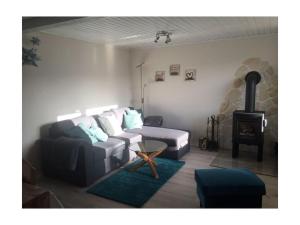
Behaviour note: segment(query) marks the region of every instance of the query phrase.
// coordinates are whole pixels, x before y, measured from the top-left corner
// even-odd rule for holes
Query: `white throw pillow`
[[[123,117],[126,111],[130,109],[129,108],[123,107],[124,108],[113,109],[111,110],[114,114],[116,116],[117,120],[121,127],[123,122]]]
[[[101,124],[101,125],[105,131],[109,136],[117,136],[123,133],[123,131],[120,125],[117,120],[117,118],[113,115],[107,115],[105,116],[101,116],[100,115],[99,120]]]

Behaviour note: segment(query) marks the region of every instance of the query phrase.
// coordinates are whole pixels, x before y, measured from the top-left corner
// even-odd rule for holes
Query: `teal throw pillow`
[[[98,142],[98,141],[97,139],[89,129],[89,128],[82,123],[79,123],[78,126],[79,127],[87,134],[92,143],[93,144]]]
[[[139,114],[137,110],[127,110],[127,114],[130,115],[138,115]]]
[[[106,142],[108,138],[108,135],[104,132],[103,131],[101,128],[94,126],[92,126],[89,130],[93,135],[93,136],[97,138],[97,140],[102,142]]]
[[[129,112],[131,111],[135,111],[136,110],[131,110],[127,112],[129,113],[124,115],[125,126],[127,129],[142,128],[143,124],[143,123],[141,119],[141,114],[136,112],[137,113],[133,112]]]

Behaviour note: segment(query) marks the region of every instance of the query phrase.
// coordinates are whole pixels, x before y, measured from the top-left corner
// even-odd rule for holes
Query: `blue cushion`
[[[97,140],[102,142],[106,142],[108,138],[108,135],[105,133],[104,133],[102,129],[96,126],[91,126],[93,127],[89,128],[89,130],[92,134],[95,138],[96,137]]]
[[[144,121],[144,115],[142,109],[136,109],[133,107],[129,107],[130,110],[135,110],[142,115],[141,116],[142,121]]]
[[[141,114],[139,113],[135,110],[130,110],[126,113],[128,114],[124,114],[124,118],[125,126],[127,129],[142,128],[143,124],[143,122],[141,118]]]
[[[140,114],[137,110],[127,110],[126,113],[128,115],[139,115],[137,114],[141,115]]]
[[[82,124],[84,123],[79,123],[78,126],[79,127],[87,134],[92,143],[93,144],[98,142],[97,138],[96,138],[86,125]]]
[[[246,169],[199,169],[195,171],[195,179],[198,185],[198,194],[205,196],[215,196],[238,195],[265,195],[266,191],[264,182],[252,172]]]

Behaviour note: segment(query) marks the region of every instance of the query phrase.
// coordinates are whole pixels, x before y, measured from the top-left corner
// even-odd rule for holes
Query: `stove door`
[[[250,144],[256,142],[260,142],[263,137],[264,127],[264,114],[258,113],[234,113],[233,118],[233,139],[238,141],[242,141]]]

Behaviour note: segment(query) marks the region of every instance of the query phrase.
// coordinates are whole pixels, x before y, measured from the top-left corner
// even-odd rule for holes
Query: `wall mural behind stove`
[[[255,71],[259,72],[261,76],[261,80],[256,89],[256,102],[255,109],[259,111],[265,111],[265,115],[268,121],[268,125],[265,131],[264,151],[270,153],[274,147],[274,143],[278,141],[278,76],[274,72],[273,68],[269,64],[269,63],[258,58],[251,58],[244,61],[242,65],[238,69],[235,74],[235,78],[230,88],[224,98],[223,102],[220,107],[219,113],[220,123],[220,146],[227,149],[232,149],[232,128],[233,112],[238,109],[244,110],[245,104],[245,93],[246,87],[245,76],[251,71]],[[242,150],[246,146],[241,146]]]

